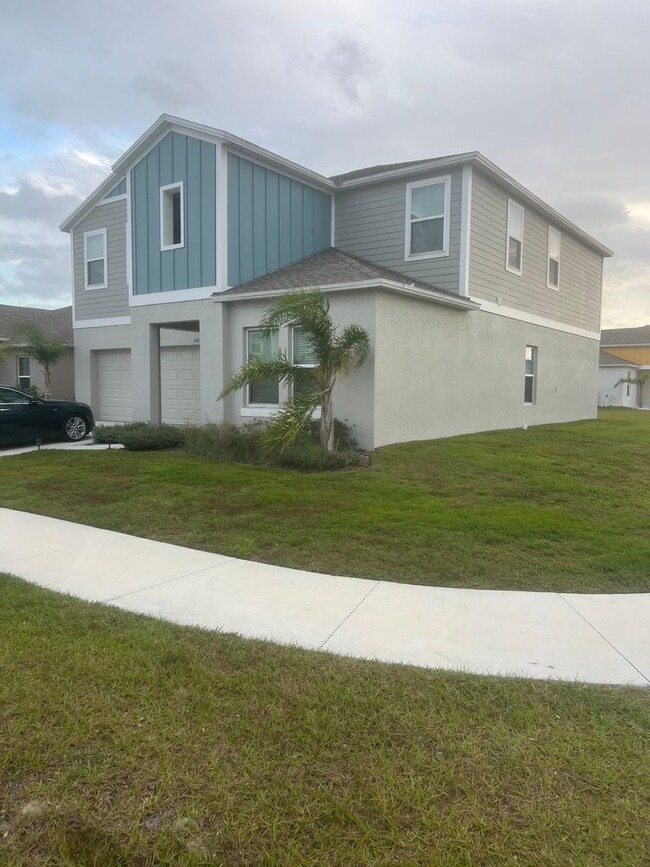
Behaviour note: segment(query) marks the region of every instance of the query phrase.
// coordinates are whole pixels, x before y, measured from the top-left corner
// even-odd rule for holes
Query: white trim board
[[[461,224],[460,245],[460,253],[459,290],[462,295],[468,297],[469,293],[470,238],[471,232],[471,209],[473,176],[471,164],[465,163],[462,168]]]
[[[156,304],[209,299],[217,290],[216,285],[205,287],[201,287],[182,290],[173,290],[162,292],[135,294],[129,294],[129,307],[144,306]]]
[[[131,324],[131,318],[128,316],[123,316],[121,317],[113,317],[73,320],[73,328],[77,329],[103,327],[108,326],[122,326]]]
[[[499,315],[511,319],[591,339],[600,341],[600,336],[599,332],[585,329],[555,320],[550,319],[534,314],[500,305],[492,302],[481,299],[476,299],[480,305],[481,312]]]

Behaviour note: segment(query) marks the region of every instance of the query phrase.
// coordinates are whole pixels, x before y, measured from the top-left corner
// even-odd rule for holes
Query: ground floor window
[[[524,404],[534,404],[536,401],[536,387],[537,365],[537,347],[531,346],[526,346],[525,357],[524,395]]]
[[[312,369],[316,367],[316,360],[315,353],[310,341],[305,333],[300,328],[293,328],[291,344],[292,348],[292,363],[297,366],[307,369]],[[318,385],[315,379],[311,378],[303,382],[296,383],[293,388],[294,394],[311,394],[318,389]]]
[[[260,329],[248,329],[246,333],[246,343],[247,359],[260,358],[268,360],[278,355],[279,349],[279,337],[277,329],[267,333]],[[252,383],[248,386],[248,405],[279,405],[279,382],[276,378],[267,380],[259,380]]]
[[[30,358],[27,356],[19,356],[17,359],[17,379],[18,387],[23,390],[27,390],[31,387],[30,364]]]

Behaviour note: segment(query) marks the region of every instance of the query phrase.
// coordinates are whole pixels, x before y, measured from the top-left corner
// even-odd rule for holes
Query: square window
[[[446,256],[449,251],[449,203],[450,177],[407,184],[405,260]]]

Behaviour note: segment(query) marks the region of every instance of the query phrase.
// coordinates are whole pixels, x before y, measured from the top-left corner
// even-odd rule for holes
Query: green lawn
[[[0,862],[6,866],[145,867],[156,865],[422,865],[647,865],[650,842],[650,691],[477,677],[352,660],[180,627],[58,595],[0,574],[0,714]]]
[[[320,474],[220,463],[178,452],[132,453],[116,450],[97,453],[40,452],[0,460],[0,505],[68,519],[151,538],[255,560],[325,572],[433,585],[591,592],[644,591],[650,590],[650,413],[610,409],[597,420],[391,446],[375,452],[372,468]]]

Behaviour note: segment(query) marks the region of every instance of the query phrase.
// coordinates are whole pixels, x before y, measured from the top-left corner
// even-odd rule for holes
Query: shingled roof
[[[601,350],[599,354],[599,366],[615,366],[636,367],[637,365]]]
[[[279,291],[378,280],[387,280],[421,289],[456,297],[456,293],[452,293],[427,283],[415,280],[402,273],[380,266],[336,248],[331,247],[295,263],[232,288],[218,295],[221,296],[279,290]]]
[[[11,305],[0,305],[0,340],[10,340],[16,338],[16,333],[22,325],[37,327],[50,339],[58,341],[66,345],[73,346],[72,306],[55,309],[48,309],[24,307]]]
[[[640,345],[650,345],[650,325],[629,328],[605,329],[601,331],[601,346],[607,346]]]

